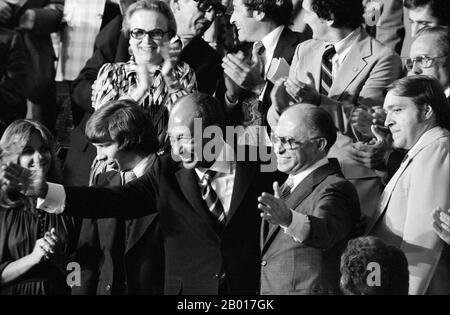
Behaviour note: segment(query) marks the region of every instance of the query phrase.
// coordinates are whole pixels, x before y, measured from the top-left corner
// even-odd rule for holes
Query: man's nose
[[[384,123],[385,127],[390,127],[393,123],[393,119],[392,121],[391,114],[389,113],[387,113],[386,118]]]
[[[423,72],[421,67],[420,66],[419,67],[417,62],[413,62],[413,65],[411,71],[413,74],[418,75],[422,74],[422,72]]]
[[[107,155],[104,153],[102,149],[98,148],[97,149],[97,154],[96,159],[99,160],[103,160],[103,161],[107,159]]]

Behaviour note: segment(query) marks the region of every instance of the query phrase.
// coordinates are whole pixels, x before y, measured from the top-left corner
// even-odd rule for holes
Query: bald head
[[[188,127],[193,133],[193,127],[194,119],[197,118],[201,119],[203,128],[215,125],[223,128],[225,121],[225,114],[223,108],[216,98],[204,93],[195,92],[187,95],[178,100],[171,111],[169,119],[169,130],[171,125],[182,125]]]
[[[291,133],[291,136],[296,139],[322,137],[327,140],[326,150],[327,152],[336,141],[336,128],[330,114],[323,109],[314,105],[308,104],[298,104],[288,108],[288,109],[284,111],[279,120],[278,127],[283,126],[284,131]]]

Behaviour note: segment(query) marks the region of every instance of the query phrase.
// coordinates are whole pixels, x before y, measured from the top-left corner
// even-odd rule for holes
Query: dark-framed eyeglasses
[[[310,142],[317,140],[322,139],[322,137],[317,137],[309,139],[303,141],[295,140],[294,138],[282,137],[277,136],[276,134],[272,132],[270,136],[271,141],[273,145],[276,145],[281,144],[284,149],[293,150],[305,145],[309,143]]]
[[[159,40],[163,39],[164,35],[172,32],[170,31],[164,31],[158,28],[148,31],[139,28],[135,28],[129,31],[131,37],[138,40],[142,40],[145,36],[145,35],[149,35],[150,38],[154,40]]]
[[[447,52],[447,54],[439,56],[433,57],[431,57],[423,55],[412,58],[406,58],[405,61],[405,66],[408,71],[412,71],[415,62],[420,68],[428,68],[432,67],[436,59],[440,58],[445,57],[449,54]]]
[[[226,9],[220,2],[212,0],[195,0],[193,1],[197,2],[197,7],[200,11],[205,13],[214,10],[215,15],[217,16],[221,16],[225,13]]]

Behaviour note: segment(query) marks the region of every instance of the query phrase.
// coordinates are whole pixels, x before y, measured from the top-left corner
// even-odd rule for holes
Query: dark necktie
[[[336,53],[335,47],[332,45],[328,45],[325,50],[322,58],[321,73],[321,89],[320,93],[323,95],[328,96],[331,87],[333,82],[332,72],[333,70],[332,63],[332,59],[333,57]]]
[[[253,49],[252,54],[254,55],[260,60],[261,64],[261,69],[260,67],[261,74],[264,79],[265,75],[265,61],[266,63],[265,56],[265,47],[261,41],[255,41],[253,45]]]
[[[281,194],[280,198],[282,199],[286,199],[290,195],[292,188],[294,184],[293,179],[290,175],[280,188],[281,192]]]
[[[211,182],[217,172],[209,170],[207,170],[204,175],[200,183],[201,193],[202,197],[206,204],[209,210],[216,220],[220,231],[224,226],[226,222],[225,212],[223,206],[214,190],[211,185]]]

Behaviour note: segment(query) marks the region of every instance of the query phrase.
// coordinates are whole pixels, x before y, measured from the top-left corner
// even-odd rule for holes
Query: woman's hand
[[[180,85],[174,74],[174,70],[179,61],[179,57],[182,50],[182,43],[180,39],[176,38],[171,40],[170,42],[166,42],[161,48],[161,54],[164,60],[161,70],[161,73],[166,83],[169,88],[174,88],[175,85]]]
[[[35,264],[38,264],[46,260],[49,260],[54,255],[56,251],[56,247],[60,239],[56,236],[54,227],[50,232],[46,232],[43,238],[37,240],[34,247],[33,251],[30,255],[30,257]]]

